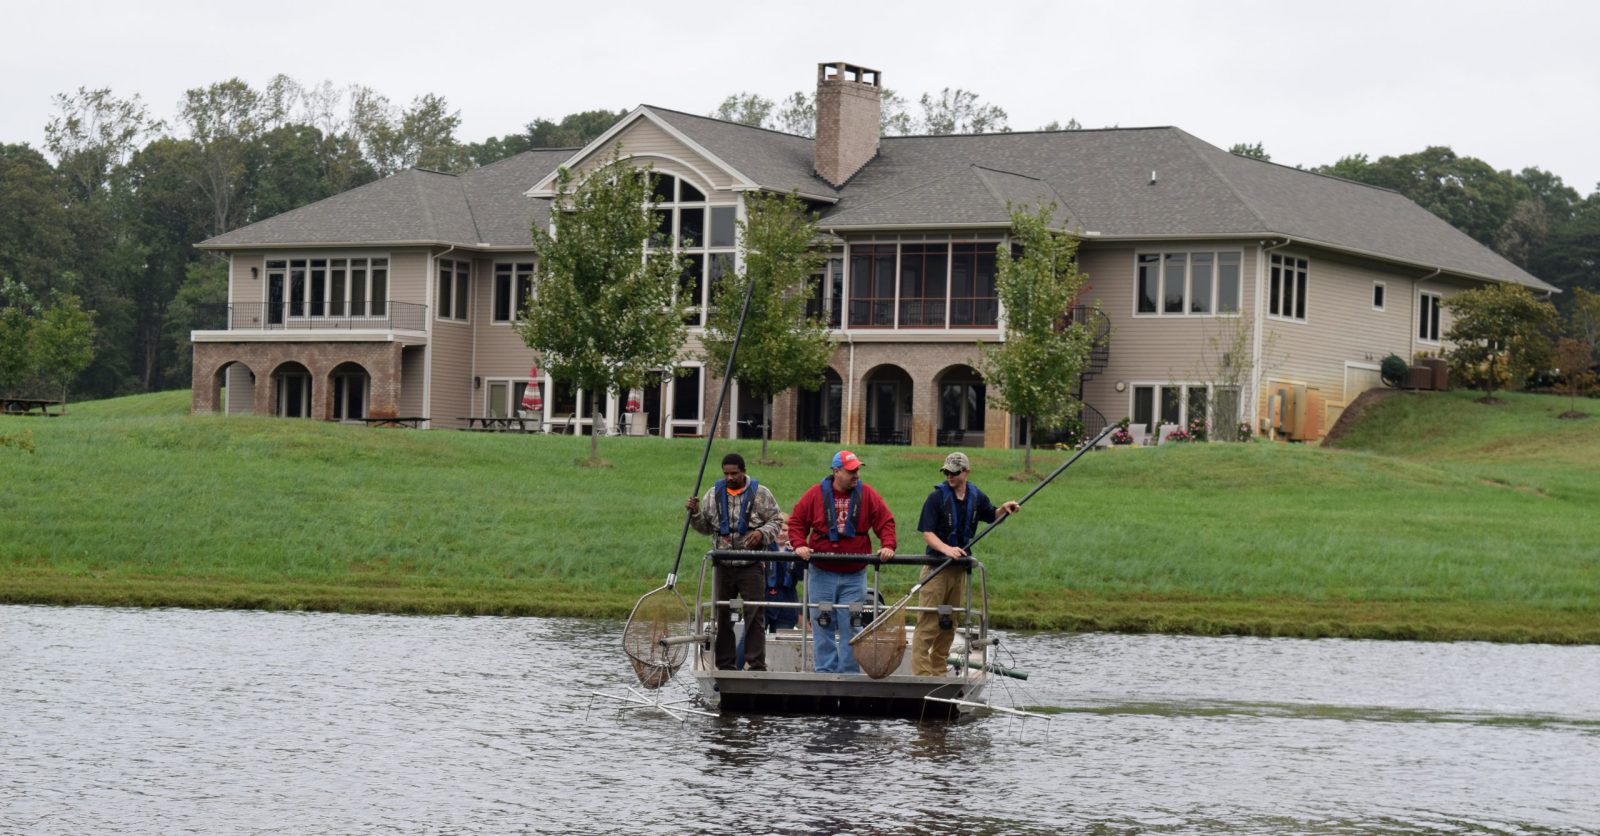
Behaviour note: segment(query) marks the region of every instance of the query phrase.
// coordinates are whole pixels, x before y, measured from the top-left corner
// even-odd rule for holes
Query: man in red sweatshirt
[[[787,525],[787,536],[796,556],[808,562],[813,553],[871,555],[870,531],[878,536],[880,559],[894,556],[896,543],[894,518],[879,494],[859,481],[860,459],[850,451],[840,451],[832,459],[832,475],[807,489],[794,508]],[[806,591],[813,630],[815,667],[818,672],[860,674],[849,643],[861,625],[862,612],[851,613],[848,605],[866,602],[866,563],[819,562],[807,568]],[[826,603],[834,606],[830,613],[817,605]]]

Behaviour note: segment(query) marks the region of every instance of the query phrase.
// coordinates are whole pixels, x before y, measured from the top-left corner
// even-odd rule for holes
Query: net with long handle
[[[629,661],[642,687],[653,690],[667,684],[687,659],[689,643],[682,640],[692,632],[690,608],[672,586],[662,586],[642,597],[636,604],[623,630],[622,643]]]
[[[850,643],[855,658],[864,673],[874,679],[881,679],[890,675],[897,669],[903,657],[906,645],[904,610],[927,583],[955,562],[955,558],[947,558],[926,575],[900,600],[854,636]],[[1108,427],[1033,488],[1018,503],[1019,508],[1092,448],[1115,427]],[[970,553],[971,547],[1011,516],[1007,514],[989,525],[970,540],[963,551]]]
[[[623,646],[629,662],[642,686],[647,689],[657,689],[669,682],[686,660],[690,642],[686,639],[692,632],[692,614],[688,605],[674,588],[690,525],[690,514],[686,513],[675,561],[664,585],[644,595],[637,603],[624,627]],[[698,497],[711,448],[731,387],[722,385],[716,410],[712,415],[692,496]],[[732,379],[739,345],[755,287],[752,277],[748,281],[738,323],[723,375],[723,381]]]

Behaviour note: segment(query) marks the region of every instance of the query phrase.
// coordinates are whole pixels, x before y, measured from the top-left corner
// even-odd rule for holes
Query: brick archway
[[[271,372],[286,363],[296,363],[304,367],[312,376],[311,417],[331,420],[333,407],[328,379],[335,368],[346,363],[358,364],[370,377],[369,400],[366,412],[371,417],[397,417],[402,384],[402,342],[370,342],[288,342],[266,343],[234,342],[195,342],[192,381],[193,398],[191,412],[198,414],[215,412],[220,404],[220,384],[216,377],[230,364],[239,363],[255,372],[255,390],[251,398],[257,415],[273,415],[275,403]]]

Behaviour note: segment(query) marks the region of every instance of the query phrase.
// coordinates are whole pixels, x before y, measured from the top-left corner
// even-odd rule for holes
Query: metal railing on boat
[[[709,570],[716,566],[729,564],[748,565],[753,562],[807,562],[788,551],[713,550],[707,552],[703,561],[693,609],[695,623],[691,634],[710,643],[717,605],[729,606],[739,600],[719,601],[706,594]],[[983,648],[993,643],[989,636],[987,575],[985,565],[974,557],[954,560],[951,567],[968,569],[963,599],[969,606],[950,607],[949,613],[958,620],[952,625],[958,634],[965,637],[969,648]],[[891,605],[882,598],[881,569],[886,566],[935,566],[946,561],[943,556],[919,554],[881,558],[875,554],[835,554],[813,553],[808,562],[818,564],[865,564],[872,569],[872,580],[861,612],[872,616],[862,621],[863,628]],[[825,611],[822,604],[813,605],[803,599],[798,602],[742,602],[740,617],[743,618],[742,606],[757,606],[775,609],[800,609],[803,617],[798,620],[801,633],[801,670],[811,670],[811,620],[809,610]],[[971,608],[974,576],[978,581],[980,606],[975,611]],[[942,607],[908,606],[904,610],[914,612],[943,612]],[[968,676],[974,666],[962,666],[962,678]]]

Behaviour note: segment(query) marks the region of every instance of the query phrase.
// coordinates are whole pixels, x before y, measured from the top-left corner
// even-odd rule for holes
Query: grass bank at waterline
[[[612,468],[578,469],[588,439],[385,429],[263,418],[189,417],[187,392],[73,405],[70,416],[52,419],[0,418],[0,435],[29,435],[33,449],[0,445],[0,602],[24,603],[311,609],[345,611],[623,616],[639,595],[660,584],[671,564],[701,447],[693,440],[603,439],[600,450]],[[1374,407],[1337,450],[1276,444],[1180,445],[1089,454],[983,544],[997,624],[1023,628],[1600,643],[1600,432],[1600,419],[1560,421],[1566,399],[1510,395],[1500,407],[1474,404],[1469,393],[1394,397]],[[905,551],[916,550],[915,519],[943,456],[935,449],[867,447],[865,475],[898,514]],[[824,473],[831,447],[775,442],[783,466],[751,468],[786,506]],[[1004,478],[1020,468],[1020,452],[971,450],[976,482],[999,499],[1019,496],[1027,487]],[[731,448],[755,460],[757,442],[717,443],[712,464]],[[693,538],[683,573],[691,590],[702,538]],[[1036,454],[1041,470],[1063,461],[1064,453]],[[909,576],[889,576],[887,592],[907,589]]]

